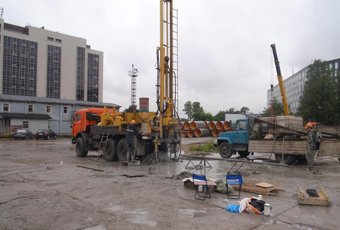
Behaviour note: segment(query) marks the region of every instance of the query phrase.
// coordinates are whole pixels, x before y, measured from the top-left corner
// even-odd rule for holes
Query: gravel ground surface
[[[274,196],[263,195],[263,199],[272,205],[273,209],[270,217],[245,213],[237,214],[230,213],[224,210],[226,195],[213,192],[210,200],[200,201],[194,199],[194,190],[184,188],[182,181],[170,178],[186,170],[190,173],[206,173],[210,178],[222,179],[227,171],[234,166],[239,167],[240,163],[221,161],[209,161],[213,168],[201,169],[184,169],[189,161],[184,159],[177,162],[161,163],[139,166],[121,166],[119,162],[105,162],[96,152],[85,158],[77,158],[69,139],[16,141],[0,139],[0,229],[160,229],[339,229],[338,217],[340,212],[340,165],[336,159],[331,158],[317,159],[316,165],[320,173],[316,175],[309,172],[305,165],[286,166],[262,164],[244,164],[240,169],[245,179],[263,181],[277,185],[282,189]],[[299,185],[308,188],[322,186],[328,194],[332,205],[328,207],[298,205],[296,192]],[[210,139],[185,139],[183,146],[209,140]],[[241,192],[241,198],[255,196],[259,194]],[[214,153],[210,156],[218,158],[218,154]]]

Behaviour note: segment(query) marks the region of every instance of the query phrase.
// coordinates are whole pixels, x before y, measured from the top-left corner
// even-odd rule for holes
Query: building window
[[[28,104],[28,112],[33,112],[33,105],[32,104]]]
[[[46,113],[51,113],[51,107],[52,106],[48,105],[46,107]]]
[[[61,39],[57,39],[55,40],[57,43],[61,43],[63,41]]]
[[[3,104],[3,112],[9,112],[10,110],[9,104]]]
[[[47,97],[50,98],[60,98],[60,82],[61,74],[60,76],[61,64],[61,47],[59,47],[48,45],[48,56],[47,77]]]
[[[22,39],[14,38],[15,37],[4,36],[3,57],[3,67],[2,72],[3,76],[2,80],[3,82],[2,86],[3,94],[11,95],[30,96],[36,96],[37,78],[37,73],[36,69],[37,63],[37,43]],[[15,45],[20,43],[20,46]],[[33,79],[32,81],[28,79]]]
[[[24,121],[22,122],[22,126],[24,129],[28,129],[29,127],[29,122],[28,121]]]
[[[98,90],[99,81],[97,76],[99,76],[99,55],[91,54],[89,52],[88,57],[88,71],[87,69],[88,75],[88,80],[87,97],[87,101],[98,102],[99,88]]]
[[[63,109],[63,113],[66,114],[68,113],[68,107],[64,106]]]
[[[54,41],[54,38],[50,37],[48,37],[46,38],[50,41]]]
[[[85,88],[85,48],[79,47],[77,47],[77,75],[76,94],[76,99],[79,100],[84,101],[85,97],[84,98]]]

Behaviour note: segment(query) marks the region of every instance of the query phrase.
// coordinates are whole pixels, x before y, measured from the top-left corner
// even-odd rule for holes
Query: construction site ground
[[[148,165],[123,166],[118,162],[106,162],[94,152],[84,159],[76,157],[74,147],[69,139],[60,138],[56,140],[28,140],[20,141],[0,139],[0,229],[161,229],[339,229],[340,197],[340,165],[336,158],[316,159],[316,167],[321,174],[314,174],[308,171],[306,165],[281,166],[264,163],[260,164],[244,164],[240,169],[245,179],[253,180],[275,184],[280,188],[277,194],[271,196],[263,195],[263,200],[272,205],[272,215],[268,216],[242,213],[229,213],[223,208],[228,204],[226,194],[212,193],[211,198],[204,201],[194,200],[194,190],[183,187],[183,181],[174,178],[183,171],[204,173],[204,168],[185,169],[188,159]],[[320,186],[326,191],[331,202],[330,206],[317,206],[299,205],[297,199],[297,186],[308,188]],[[205,172],[210,178],[223,179],[227,171],[237,163],[233,162],[211,160],[212,168],[206,168]],[[187,145],[212,140],[208,138],[201,139],[183,139],[183,148],[188,152]],[[256,196],[260,194],[241,192],[241,198]],[[218,158],[218,154],[214,152],[211,156]]]

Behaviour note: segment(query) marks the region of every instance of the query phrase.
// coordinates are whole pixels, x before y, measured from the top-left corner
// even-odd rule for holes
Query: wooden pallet
[[[297,190],[298,199],[298,203],[301,204],[308,205],[325,206],[329,206],[330,203],[329,198],[325,191],[324,191],[322,187],[319,187],[315,188],[319,196],[320,197],[310,197],[305,191],[307,190],[299,186]]]
[[[307,141],[302,139],[303,140],[284,140],[286,141],[280,140],[249,140],[249,152],[266,153],[278,153],[282,154],[282,153],[286,154],[303,155],[306,153],[307,149]]]
[[[241,191],[259,194],[260,195],[275,195],[277,194],[279,190],[277,186],[273,184],[270,184],[266,182],[262,182],[256,181],[246,180],[242,185]]]

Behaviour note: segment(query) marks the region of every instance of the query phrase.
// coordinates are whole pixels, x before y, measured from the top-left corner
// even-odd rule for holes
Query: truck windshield
[[[246,130],[246,121],[239,121],[237,124],[237,125],[236,129],[239,130]]]

